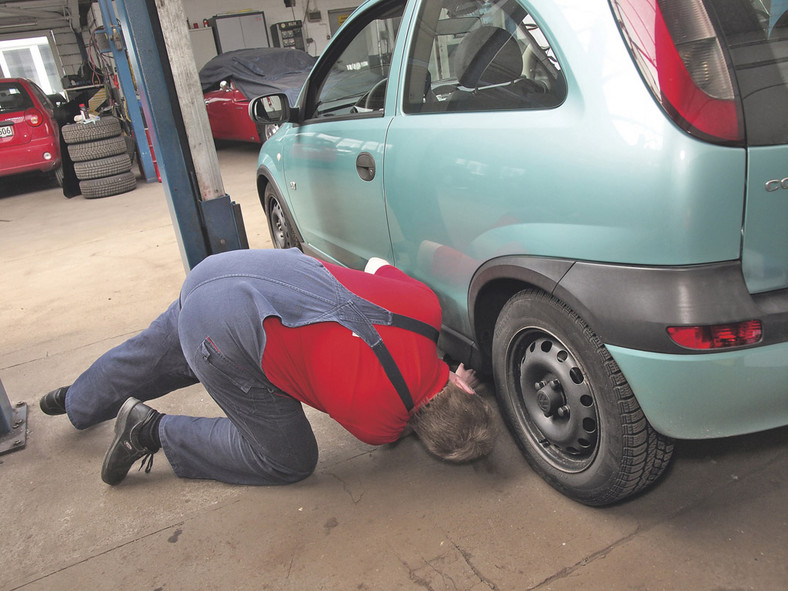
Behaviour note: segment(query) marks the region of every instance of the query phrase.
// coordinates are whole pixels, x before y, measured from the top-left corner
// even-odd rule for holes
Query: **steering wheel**
[[[387,78],[384,78],[376,83],[368,92],[361,96],[355,104],[352,113],[382,110],[384,107],[386,87],[387,87]],[[358,110],[363,108],[363,111]]]

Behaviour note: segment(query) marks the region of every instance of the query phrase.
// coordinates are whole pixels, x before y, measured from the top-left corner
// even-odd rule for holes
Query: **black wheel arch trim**
[[[269,204],[265,202],[265,189],[269,184],[277,195],[279,203],[293,226],[292,229],[299,244],[303,247],[304,241],[300,231],[298,228],[291,210],[276,182],[272,181],[272,176],[269,170],[266,166],[258,166],[256,179],[256,183],[258,195],[264,214],[268,217]]]
[[[538,257],[511,255],[489,260],[476,271],[469,288],[468,302],[475,343],[483,357],[489,359],[495,321],[504,303],[516,292],[529,287],[542,289],[564,302],[580,315],[606,344],[659,353],[682,354],[703,353],[678,346],[668,336],[666,327],[677,325],[710,325],[757,319],[762,321],[764,337],[756,346],[788,341],[788,289],[762,294],[750,294],[746,287],[739,260],[699,265],[665,267],[621,265]]]

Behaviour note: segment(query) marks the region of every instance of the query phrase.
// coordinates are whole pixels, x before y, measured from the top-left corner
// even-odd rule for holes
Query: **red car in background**
[[[281,92],[287,95],[292,105],[296,100],[304,82],[316,59],[303,51],[290,48],[253,48],[231,51],[218,55],[205,64],[199,74],[212,135],[215,140],[227,140],[263,143],[279,128],[275,125],[256,124],[249,116],[248,106],[251,99],[261,95]]]
[[[261,143],[266,139],[266,126],[262,126],[259,130],[257,125],[248,115],[249,99],[230,81],[221,81],[219,89],[204,92],[204,99],[213,138],[217,140],[228,140]]]
[[[42,90],[31,80],[20,78],[0,78],[0,177],[29,172],[53,172],[59,169],[61,162],[59,128],[54,115],[54,105]]]

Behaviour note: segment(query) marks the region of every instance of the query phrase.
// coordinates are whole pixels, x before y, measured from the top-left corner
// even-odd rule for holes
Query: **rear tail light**
[[[701,0],[611,0],[621,31],[640,70],[654,96],[676,124],[690,133],[704,139],[721,143],[740,144],[745,140],[741,107],[725,55],[708,13]]]
[[[25,119],[28,124],[33,127],[36,127],[42,124],[44,120],[43,114],[37,109],[33,108],[28,108],[25,113]]]
[[[750,320],[744,322],[729,324],[705,326],[684,326],[668,327],[667,331],[671,339],[680,346],[691,349],[702,350],[712,350],[757,344],[762,339],[762,326],[759,320]]]

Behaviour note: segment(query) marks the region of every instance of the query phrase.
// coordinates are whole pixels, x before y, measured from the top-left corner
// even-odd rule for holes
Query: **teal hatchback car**
[[[276,247],[297,247],[322,259],[361,269],[370,257],[383,257],[436,290],[444,310],[441,348],[454,359],[492,374],[502,415],[529,464],[554,487],[582,503],[605,506],[643,490],[656,481],[669,465],[675,438],[717,438],[788,425],[788,8],[783,0],[369,0],[353,13],[319,58],[295,105],[279,94],[256,98],[249,106],[253,119],[282,126],[259,152],[257,187]]]

